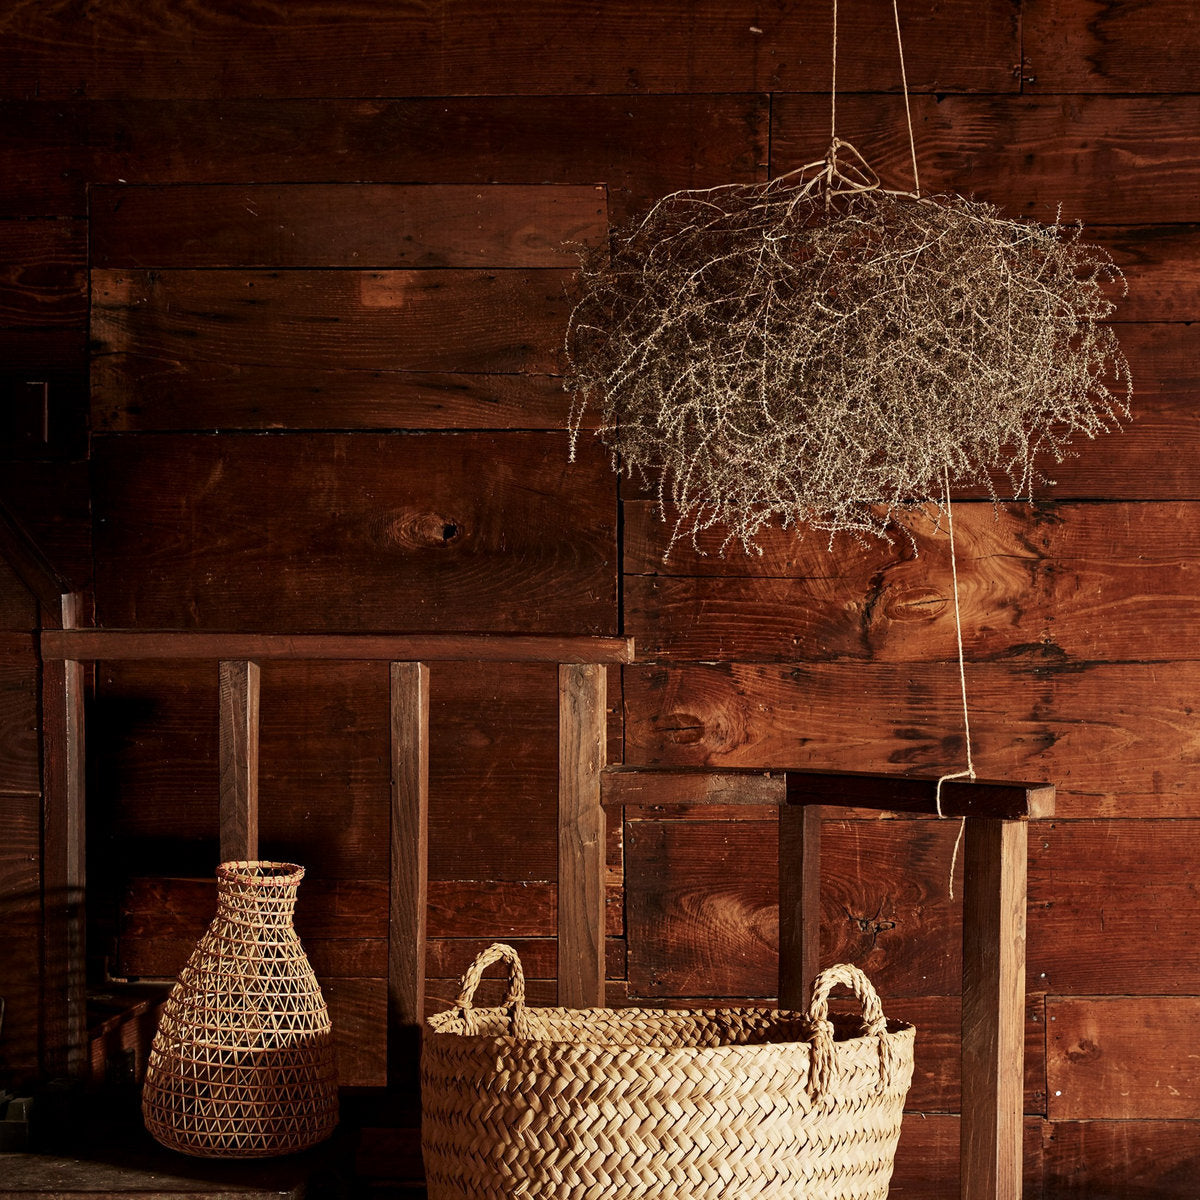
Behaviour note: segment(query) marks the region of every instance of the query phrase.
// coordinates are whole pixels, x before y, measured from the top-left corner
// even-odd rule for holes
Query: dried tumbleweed
[[[565,339],[574,436],[588,404],[600,409],[600,431],[620,469],[658,480],[659,500],[679,506],[672,542],[720,523],[749,549],[766,522],[882,535],[896,511],[943,499],[943,473],[956,488],[1006,474],[1016,497],[1028,497],[1041,477],[1034,460],[1047,453],[1058,462],[1075,434],[1094,436],[1128,413],[1129,370],[1112,330],[1102,322],[1112,311],[1109,283],[1123,279],[1104,252],[1081,242],[1078,229],[1006,219],[994,207],[955,196],[922,197],[877,189],[827,193],[786,177],[768,184],[731,186],[667,196],[638,224],[613,236],[611,250],[584,255],[581,295]]]

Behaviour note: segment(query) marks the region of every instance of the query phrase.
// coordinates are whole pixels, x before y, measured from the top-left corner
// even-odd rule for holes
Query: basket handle
[[[837,964],[820,973],[814,983],[808,1016],[814,1027],[811,1039],[812,1051],[808,1088],[810,1096],[814,1101],[823,1097],[831,1084],[835,1058],[833,1025],[829,1018],[829,996],[834,987],[843,986],[851,990],[860,1002],[863,1035],[878,1038],[880,1061],[880,1076],[877,1090],[882,1092],[891,1086],[897,1068],[896,1051],[892,1041],[887,1035],[886,1020],[879,997],[867,976],[852,964]]]
[[[508,970],[508,983],[507,992],[502,1007],[509,1009],[509,1031],[514,1036],[525,1036],[525,984],[522,966],[517,951],[507,944],[494,943],[478,954],[461,979],[456,1008],[468,1031],[474,1029],[473,1002],[475,993],[487,968],[497,962],[506,962]]]

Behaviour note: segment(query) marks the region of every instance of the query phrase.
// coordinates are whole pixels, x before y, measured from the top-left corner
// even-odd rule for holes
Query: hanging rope
[[[937,817],[943,818],[941,795],[943,783],[952,779],[969,778],[973,781],[976,777],[972,755],[969,712],[967,696],[960,602],[957,573],[952,511],[948,469],[943,467],[943,479],[945,487],[945,507],[949,540],[954,608],[967,766],[966,770],[945,774],[938,779],[935,794]],[[954,900],[953,879],[958,854],[965,828],[966,817],[962,817],[952,856],[949,875],[949,898]]]

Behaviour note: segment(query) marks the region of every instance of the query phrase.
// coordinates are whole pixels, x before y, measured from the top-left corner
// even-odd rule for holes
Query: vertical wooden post
[[[429,744],[429,669],[421,662],[393,662],[390,669],[391,755],[390,893],[389,914],[387,1071],[389,1086],[416,1089],[419,1058],[420,1030],[424,1015],[427,887]]]
[[[561,1006],[577,1007],[604,1006],[605,863],[605,824],[600,792],[601,774],[606,759],[606,668],[599,664],[560,664],[559,669],[558,981],[558,1001]]]
[[[1020,821],[968,817],[964,857],[963,942],[961,1200],[1020,1200],[1022,1190],[1026,897],[1027,873],[1027,825]]]
[[[86,989],[86,787],[84,710],[86,675],[82,661],[45,661],[42,676],[43,741],[43,919],[41,1057],[44,1074],[79,1078],[87,1069]],[[82,594],[66,593],[61,596],[61,612],[53,614],[64,629],[77,628],[82,617]]]
[[[244,660],[228,660],[219,662],[219,816],[221,861],[253,861],[259,857],[258,812],[259,724],[260,669],[256,662]]]
[[[779,808],[779,1006],[784,1009],[807,1010],[812,982],[819,970],[820,940],[820,875],[821,807],[816,805],[785,803]]]

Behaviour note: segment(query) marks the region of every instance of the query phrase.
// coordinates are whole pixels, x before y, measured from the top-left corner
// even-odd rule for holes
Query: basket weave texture
[[[320,988],[293,927],[293,912],[303,868],[291,863],[229,862],[218,867],[218,909],[212,923],[192,953],[166,1003],[153,1043],[143,1090],[143,1114],[148,1131],[164,1146],[194,1156],[227,1158],[270,1157],[305,1149],[329,1137],[337,1123],[338,1097],[330,1018]]]
[[[466,973],[457,1006],[428,1020],[422,1053],[422,1145],[430,1200],[499,1200],[517,1196],[561,1200],[631,1200],[635,1198],[803,1200],[882,1200],[887,1196],[905,1097],[912,1078],[913,1026],[885,1020],[876,992],[863,974],[851,965],[833,967],[819,975],[808,1014],[755,1008],[692,1011],[526,1008],[520,960],[510,947],[497,944],[484,951]],[[509,992],[502,1007],[475,1009],[471,1000],[485,968],[499,959],[509,967]],[[828,993],[839,984],[850,987],[861,1003],[861,1014],[829,1016]]]

